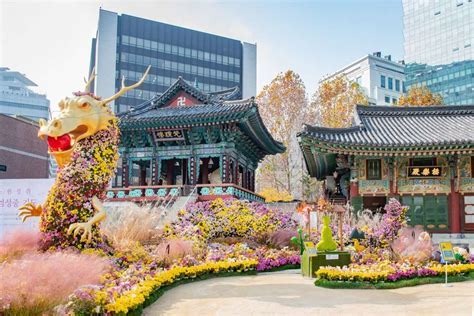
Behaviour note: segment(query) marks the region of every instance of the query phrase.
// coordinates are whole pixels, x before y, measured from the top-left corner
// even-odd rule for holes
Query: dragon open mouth
[[[47,142],[51,152],[64,151],[68,150],[72,148],[71,140],[72,140],[69,134],[65,134],[63,135],[58,137],[54,137],[48,136],[47,138]]]
[[[82,125],[73,130],[60,136],[47,136],[47,142],[51,153],[62,152],[70,150],[74,145],[78,139],[79,136],[83,134],[87,131],[87,126]]]

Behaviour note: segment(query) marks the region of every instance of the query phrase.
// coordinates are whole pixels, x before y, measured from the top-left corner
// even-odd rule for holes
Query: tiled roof
[[[336,163],[336,154],[342,154],[358,156],[408,156],[427,155],[472,154],[474,150],[474,106],[403,107],[357,106],[354,117],[354,126],[347,128],[326,128],[306,125],[299,134],[301,147],[308,171],[311,176],[321,180],[334,171]]]
[[[142,113],[147,112],[151,109],[163,107],[175,96],[177,92],[181,90],[186,92],[203,104],[220,103],[227,100],[231,100],[240,95],[240,91],[238,87],[235,87],[210,93],[205,93],[194,86],[187,83],[182,77],[178,77],[178,79],[164,92],[160,95],[157,95],[150,100],[137,107],[132,110],[120,113],[116,116],[121,117],[130,117],[137,116]]]
[[[244,133],[266,154],[277,154],[285,151],[285,146],[273,138],[265,126],[259,114],[258,107],[254,98],[243,100],[228,101],[240,93],[238,87],[208,94],[202,92],[179,78],[162,96],[139,108],[118,115],[120,121],[119,125],[122,133],[152,129],[186,128],[187,127],[215,125],[233,123]],[[203,103],[183,106],[165,106],[178,92],[183,90]]]
[[[200,104],[189,106],[181,106],[158,108],[151,109],[138,115],[122,118],[120,124],[125,129],[134,126],[139,126],[144,128],[156,126],[158,124],[164,127],[180,127],[192,125],[203,125],[215,123],[225,123],[240,119],[246,116],[252,108],[252,103],[250,99],[245,102],[234,104]]]
[[[448,106],[426,107],[408,107],[357,106],[354,119],[355,125],[349,128],[328,128],[306,125],[299,136],[330,146],[349,147],[353,148],[362,147],[366,148],[415,147],[444,146],[474,146],[474,106]]]

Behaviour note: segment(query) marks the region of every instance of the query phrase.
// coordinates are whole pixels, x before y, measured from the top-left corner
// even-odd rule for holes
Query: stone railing
[[[107,190],[106,197],[108,201],[132,201],[136,202],[147,201],[161,200],[169,198],[173,198],[184,195],[183,194],[184,187],[179,185],[172,185],[168,186],[134,186],[123,188],[112,188]]]
[[[251,201],[259,202],[263,203],[265,201],[263,197],[251,191],[232,183],[227,183],[223,184],[200,184],[196,186],[198,189],[198,195],[203,199],[212,199],[218,197],[234,197],[239,199],[243,199]]]
[[[134,186],[123,188],[112,188],[107,190],[106,197],[108,201],[122,201],[143,202],[168,199],[190,194],[192,187],[188,186],[174,185],[165,185],[161,186]],[[233,197],[246,200],[260,202],[264,203],[264,198],[261,196],[251,191],[231,183],[225,184],[202,184],[196,185],[197,193],[201,200],[211,200],[220,197]]]

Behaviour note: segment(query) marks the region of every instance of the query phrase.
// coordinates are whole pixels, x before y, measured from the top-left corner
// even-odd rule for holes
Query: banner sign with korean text
[[[38,230],[38,217],[28,218],[26,222],[23,224],[18,216],[19,208],[28,202],[35,204],[43,204],[46,199],[49,190],[53,184],[55,179],[52,178],[48,179],[4,179],[0,180],[0,240],[10,231],[21,228]]]
[[[413,178],[435,178],[442,177],[443,173],[443,167],[439,166],[431,166],[429,167],[408,167],[408,177]]]

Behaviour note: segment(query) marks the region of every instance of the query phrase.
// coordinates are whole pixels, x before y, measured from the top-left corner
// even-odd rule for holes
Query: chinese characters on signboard
[[[165,131],[156,131],[155,133],[156,141],[169,141],[184,140],[184,134],[182,130],[169,130]]]
[[[443,173],[443,167],[439,166],[432,166],[428,167],[408,167],[408,177],[417,178],[422,178],[426,177],[427,178],[431,178],[442,177]]]

